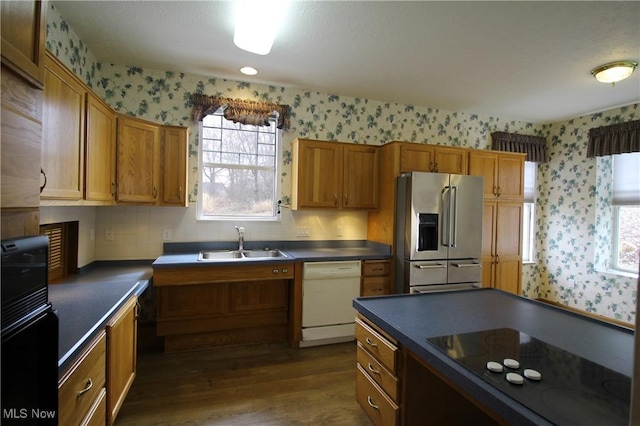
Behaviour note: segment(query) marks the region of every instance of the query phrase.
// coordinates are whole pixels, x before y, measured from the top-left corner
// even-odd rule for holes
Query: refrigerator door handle
[[[451,263],[452,266],[459,268],[465,268],[478,267],[482,266],[478,263],[467,263],[463,264],[459,263]]]
[[[442,193],[442,202],[443,208],[442,215],[444,220],[442,222],[442,245],[447,247],[451,247],[451,186],[444,186]]]
[[[452,226],[452,230],[450,235],[452,235],[452,243],[450,243],[449,247],[457,247],[457,216],[458,194],[458,187],[452,185],[451,190],[453,194],[453,206],[450,205],[450,209],[452,213],[452,217],[450,220],[450,226]]]

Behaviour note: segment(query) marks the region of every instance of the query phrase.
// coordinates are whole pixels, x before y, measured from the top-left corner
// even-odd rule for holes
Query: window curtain
[[[640,120],[636,120],[617,124],[589,129],[589,139],[587,151],[587,158],[593,157],[636,152],[640,152]]]
[[[502,132],[491,132],[492,142],[492,149],[501,151],[525,153],[527,154],[525,161],[539,163],[544,163],[548,161],[546,142],[546,138],[542,137]]]
[[[257,126],[270,126],[270,119],[274,119],[274,113],[277,113],[277,128],[287,130],[290,126],[290,107],[285,105],[247,100],[234,99],[216,96],[210,96],[198,93],[194,93],[191,97],[192,107],[193,105],[192,116],[195,121],[201,121],[204,117],[217,111],[220,107],[224,107],[224,117],[228,120],[238,123]]]

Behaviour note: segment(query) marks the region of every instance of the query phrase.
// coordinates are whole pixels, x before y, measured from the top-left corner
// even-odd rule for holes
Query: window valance
[[[224,107],[224,117],[228,120],[238,123],[259,126],[269,126],[269,120],[274,118],[274,113],[277,113],[277,127],[280,129],[288,129],[290,126],[290,107],[285,105],[247,100],[242,100],[216,96],[210,96],[198,93],[194,93],[191,97],[193,107],[192,116],[195,121],[201,121],[205,116],[213,113],[221,107]]]
[[[640,120],[637,120],[589,129],[589,139],[587,151],[587,157],[593,157],[635,152],[640,152]]]
[[[527,153],[526,161],[540,163],[544,163],[548,161],[546,142],[546,138],[542,137],[502,132],[491,132],[492,142],[492,149],[501,151]]]

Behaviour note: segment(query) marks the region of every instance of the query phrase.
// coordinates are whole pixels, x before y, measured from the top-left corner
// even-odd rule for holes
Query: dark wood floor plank
[[[355,400],[355,342],[291,350],[284,344],[266,344],[168,354],[149,350],[139,354],[137,376],[117,419],[116,426],[140,425],[247,425],[251,426],[320,425],[371,426],[370,422]]]

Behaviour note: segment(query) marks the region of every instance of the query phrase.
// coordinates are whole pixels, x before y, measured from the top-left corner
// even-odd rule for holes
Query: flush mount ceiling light
[[[639,63],[632,61],[618,61],[599,66],[593,69],[590,73],[599,81],[605,83],[610,83],[614,84],[629,77],[637,66]]]
[[[255,68],[247,66],[240,68],[241,73],[252,76],[252,75],[256,75],[258,72]]]
[[[255,54],[264,55],[269,53],[273,44],[276,34],[285,14],[288,1],[284,0],[238,0],[236,3],[236,18],[234,36],[234,42],[237,47]]]

